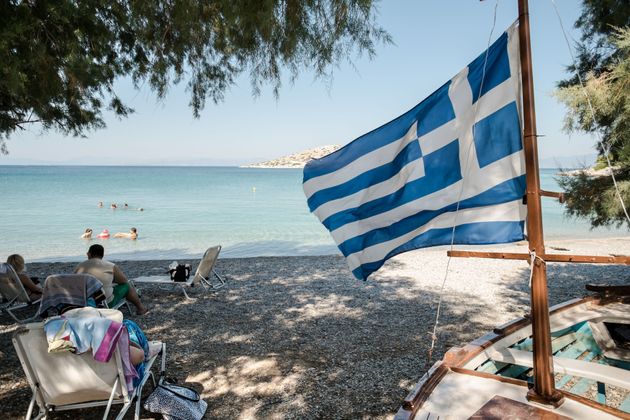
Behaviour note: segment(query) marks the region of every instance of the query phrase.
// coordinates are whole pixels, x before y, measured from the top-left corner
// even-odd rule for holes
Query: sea
[[[114,260],[134,260],[199,258],[208,247],[221,244],[221,257],[285,256],[339,254],[328,232],[308,210],[302,188],[302,169],[262,169],[258,168],[177,166],[0,166],[0,260],[13,253],[19,253],[32,262],[59,261],[78,261],[84,258],[87,249],[91,244],[100,243],[105,246],[106,258]],[[546,238],[584,238],[626,236],[629,231],[604,228],[591,230],[587,222],[566,217],[560,204],[555,199],[543,199],[544,230]],[[138,228],[138,240],[114,238],[85,240],[80,238],[87,227],[93,229],[95,236],[106,228],[111,233],[128,232],[131,227]],[[556,169],[542,169],[541,174],[542,189],[558,191]],[[113,202],[118,209],[110,209]]]

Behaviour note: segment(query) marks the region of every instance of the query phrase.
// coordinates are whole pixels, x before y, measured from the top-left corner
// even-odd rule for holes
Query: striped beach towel
[[[47,278],[44,283],[42,299],[40,305],[39,314],[45,314],[48,309],[65,305],[70,306],[82,307],[87,306],[88,298],[102,289],[103,285],[98,279],[93,276],[86,274],[61,274],[59,275],[52,275]]]

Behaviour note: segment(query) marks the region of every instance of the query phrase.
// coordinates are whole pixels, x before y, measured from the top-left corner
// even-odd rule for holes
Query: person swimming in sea
[[[102,201],[101,200],[98,204],[98,207],[101,208],[104,206]]]
[[[138,238],[137,230],[135,227],[131,227],[133,228],[130,228],[130,232],[122,232],[116,233],[114,234],[114,238],[126,238],[134,240]]]
[[[97,238],[104,239],[108,239],[110,236],[108,229],[103,229],[103,230],[99,235],[98,233]]]
[[[110,208],[114,210],[118,208],[116,207],[118,207],[116,203],[112,203],[110,207]]]
[[[90,239],[92,238],[92,234],[93,232],[91,228],[87,228],[83,234],[82,233],[81,239]]]

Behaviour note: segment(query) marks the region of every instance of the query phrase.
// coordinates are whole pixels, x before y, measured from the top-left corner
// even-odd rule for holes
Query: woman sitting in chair
[[[17,274],[26,291],[31,299],[36,299],[42,296],[42,290],[41,286],[35,283],[25,272],[25,262],[23,257],[17,254],[13,254],[8,257],[6,262],[11,265],[14,270]]]

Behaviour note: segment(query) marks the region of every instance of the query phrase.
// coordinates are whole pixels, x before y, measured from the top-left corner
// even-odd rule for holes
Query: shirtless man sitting
[[[103,289],[109,306],[114,306],[124,298],[135,306],[138,315],[145,314],[148,310],[142,303],[134,287],[130,285],[127,278],[117,265],[111,262],[104,260],[104,246],[95,244],[89,247],[87,254],[88,259],[79,264],[75,269],[75,273],[83,273],[92,275],[98,279],[103,283]]]

